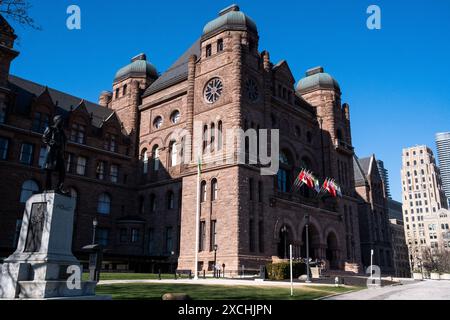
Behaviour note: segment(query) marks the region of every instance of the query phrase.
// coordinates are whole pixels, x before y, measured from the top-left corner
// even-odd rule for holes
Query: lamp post
[[[95,216],[92,223],[93,227],[92,242],[92,244],[95,244],[96,240],[96,229],[98,225],[98,221],[96,217]]]
[[[308,213],[305,217],[306,237],[306,256],[307,254],[306,261],[306,266],[307,272],[306,283],[310,283],[311,281],[310,276],[309,259],[310,261],[309,252],[309,222],[310,218]]]
[[[217,261],[217,252],[218,246],[216,243],[214,246],[214,278],[218,277],[217,276],[217,265],[216,267]]]
[[[284,239],[284,259],[287,259],[287,229],[286,225],[284,225],[281,230],[281,232],[282,232],[284,236],[283,235]]]

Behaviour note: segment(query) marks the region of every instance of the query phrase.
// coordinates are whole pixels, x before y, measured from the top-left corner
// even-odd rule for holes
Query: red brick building
[[[27,195],[41,190],[44,177],[39,167],[42,130],[56,113],[65,116],[68,138],[68,173],[67,186],[77,198],[74,247],[74,253],[80,255],[80,248],[92,241],[92,219],[98,218],[97,239],[107,246],[105,264],[112,269],[154,270],[160,266],[194,270],[195,227],[197,178],[197,153],[194,157],[194,142],[185,136],[195,137],[195,127],[200,127],[203,162],[200,193],[201,202],[199,268],[211,271],[217,244],[217,263],[226,266],[226,272],[235,272],[243,265],[248,269],[255,269],[276,257],[285,258],[288,244],[293,244],[295,257],[305,257],[305,216],[310,215],[310,251],[313,258],[327,260],[331,269],[359,270],[361,263],[358,206],[359,200],[355,188],[349,106],[341,101],[341,90],[337,81],[319,67],[311,69],[297,84],[286,61],[271,63],[268,51],[258,51],[259,36],[256,24],[235,5],[220,11],[219,16],[206,25],[200,38],[161,76],[142,53],[116,73],[111,90],[101,93],[98,105],[10,75],[8,66],[19,53],[13,50],[14,32],[2,18],[0,57],[1,74],[0,81],[0,173],[6,183],[0,185],[1,203],[0,209],[1,221],[0,245],[3,255],[11,253]],[[260,158],[256,164],[226,163],[217,160],[228,147],[240,148],[239,142],[228,141],[225,132],[230,128],[280,129],[280,169],[276,175],[262,176]],[[318,197],[303,186],[298,193],[290,188],[301,168],[307,168],[320,178],[333,177],[342,186],[343,198]]]

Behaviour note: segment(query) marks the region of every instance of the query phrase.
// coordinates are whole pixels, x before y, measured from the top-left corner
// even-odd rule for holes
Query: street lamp
[[[218,277],[217,276],[217,266],[216,268],[217,260],[217,252],[218,246],[216,243],[214,246],[214,278]]]
[[[286,225],[285,225],[281,228],[281,232],[282,232],[284,236],[283,235],[284,239],[284,259],[287,259],[287,233],[288,231]]]
[[[93,227],[92,244],[95,244],[96,240],[96,229],[98,225],[98,221],[96,217],[95,216],[92,223]]]
[[[310,261],[309,252],[309,224],[310,218],[308,213],[305,217],[306,237],[306,256],[307,254],[306,261],[306,266],[307,272],[306,283],[310,283],[311,281],[310,276],[309,259]]]

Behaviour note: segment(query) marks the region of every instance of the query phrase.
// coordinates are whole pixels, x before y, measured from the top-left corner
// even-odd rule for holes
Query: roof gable
[[[103,120],[108,118],[113,112],[113,110],[107,108],[60,91],[52,88],[47,88],[44,86],[22,78],[11,75],[9,75],[9,88],[16,94],[16,107],[20,112],[24,113],[28,112],[33,100],[40,96],[46,89],[53,103],[57,106],[57,113],[67,116],[69,112],[79,107],[82,103],[88,114],[92,114],[92,124],[96,127],[100,127]]]
[[[283,60],[279,62],[273,67],[273,70],[276,76],[279,73],[284,76],[288,77],[289,81],[292,85],[292,87],[295,83],[295,79],[289,66],[286,60]]]
[[[188,73],[188,68],[189,58],[193,55],[199,57],[201,52],[200,47],[200,37],[181,57],[177,59],[175,63],[145,90],[143,97],[148,96],[164,89],[187,79]]]

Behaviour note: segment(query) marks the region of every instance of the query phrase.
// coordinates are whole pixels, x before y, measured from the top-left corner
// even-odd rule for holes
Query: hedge
[[[290,262],[278,262],[276,263],[268,263],[266,266],[267,277],[271,280],[284,280],[290,278]],[[306,267],[305,263],[301,262],[293,262],[293,278],[297,278],[306,273]]]

